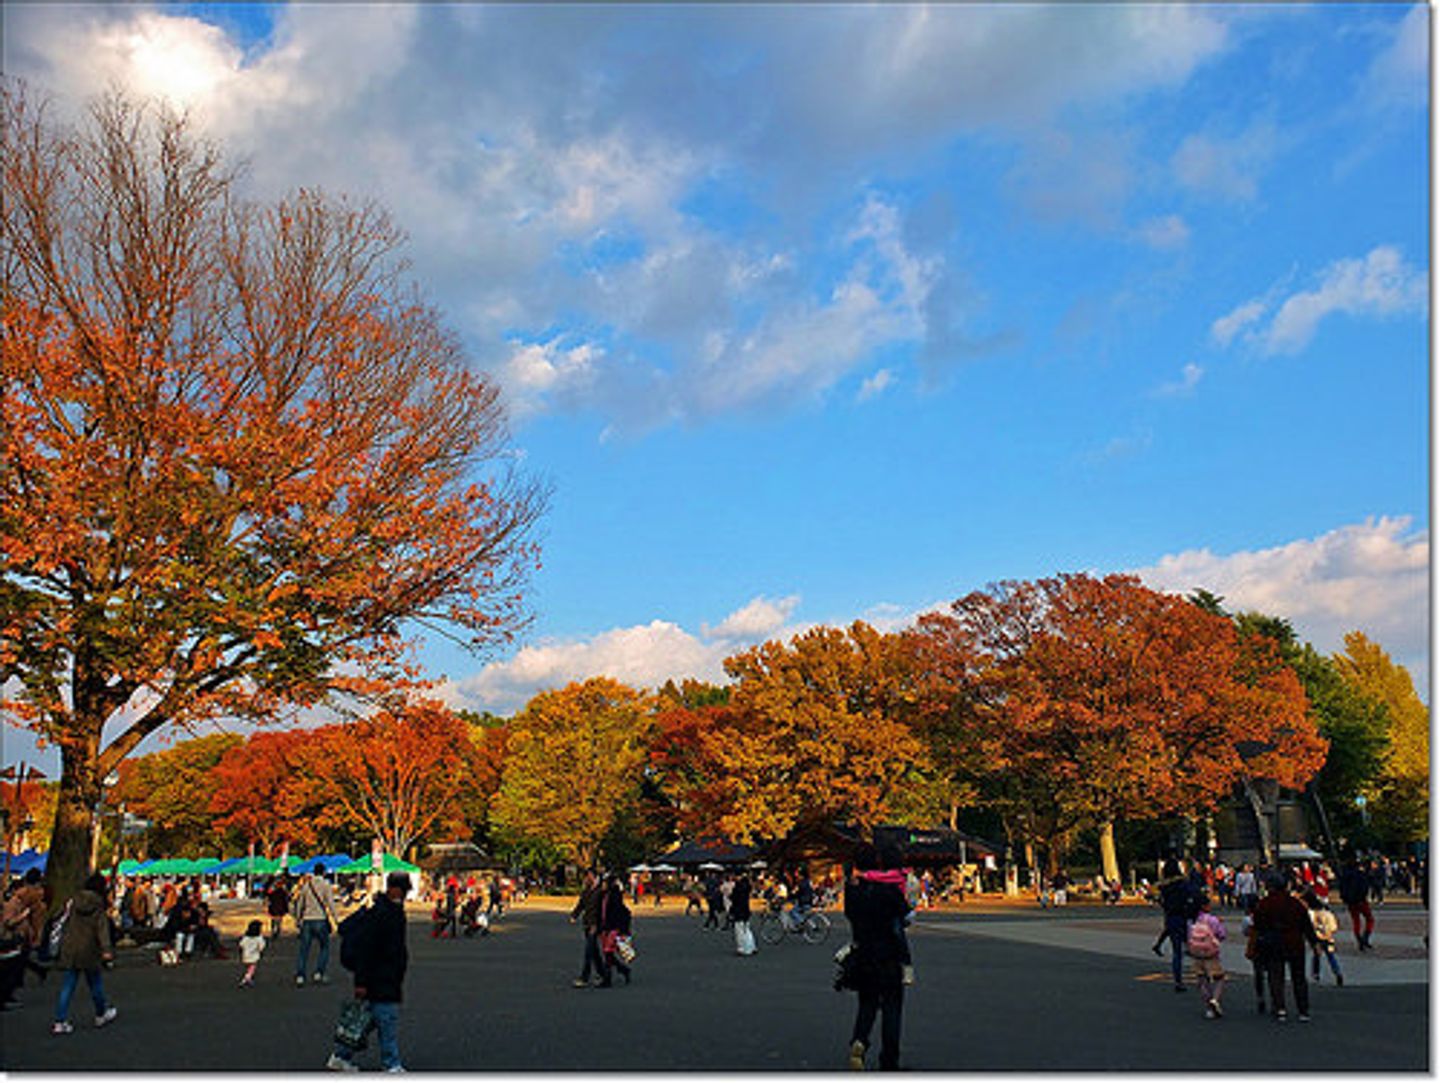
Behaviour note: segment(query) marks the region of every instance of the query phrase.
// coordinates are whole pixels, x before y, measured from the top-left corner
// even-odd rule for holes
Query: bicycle
[[[760,917],[758,936],[766,943],[773,946],[782,942],[786,935],[799,935],[809,944],[822,944],[829,936],[832,923],[826,915],[813,909],[802,918],[797,918],[792,909],[784,909],[774,904]]]

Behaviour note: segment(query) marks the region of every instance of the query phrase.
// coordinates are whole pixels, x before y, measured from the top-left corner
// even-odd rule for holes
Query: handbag
[[[368,1001],[353,998],[345,1001],[342,1005],[334,1036],[338,1043],[354,1051],[362,1050],[366,1046],[368,1032],[374,1024],[373,1015]]]
[[[633,963],[637,955],[631,936],[621,936],[616,939],[615,946],[615,952],[620,961],[628,966]]]
[[[600,934],[599,943],[602,952],[606,954],[613,954],[616,950],[616,946],[619,935],[617,930],[606,930]]]
[[[833,980],[833,986],[836,991],[843,991],[857,988],[858,966],[859,961],[855,943],[849,943],[837,950],[833,958],[835,969]]]
[[[45,950],[44,959],[55,959],[58,955],[73,904],[73,898],[66,905],[62,913],[51,921],[48,931],[42,941]]]

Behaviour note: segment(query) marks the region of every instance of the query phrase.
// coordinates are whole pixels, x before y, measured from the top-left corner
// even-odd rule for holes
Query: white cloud
[[[1179,381],[1170,382],[1159,385],[1152,393],[1155,397],[1181,397],[1191,395],[1204,375],[1203,367],[1194,363],[1187,363],[1183,366]]]
[[[1428,277],[1423,270],[1408,265],[1399,251],[1391,246],[1378,246],[1362,258],[1336,260],[1320,273],[1314,289],[1293,292],[1276,305],[1277,290],[1272,289],[1266,297],[1249,300],[1212,324],[1211,334],[1221,346],[1227,346],[1241,333],[1265,355],[1298,353],[1310,343],[1320,322],[1332,313],[1380,318],[1427,311]],[[1268,327],[1262,324],[1269,315]]]
[[[928,318],[938,282],[959,272],[905,242],[900,209],[874,197],[860,211],[838,274],[816,222],[865,188],[852,164],[880,151],[939,146],[970,129],[1025,139],[1069,109],[1177,84],[1226,46],[1225,21],[1202,9],[1129,7],[851,8],[842,10],[689,8],[660,16],[609,6],[289,5],[277,6],[272,34],[245,50],[216,26],[166,7],[19,5],[6,13],[7,68],[73,100],[118,83],[178,99],[250,165],[251,190],[266,196],[301,184],[377,197],[411,234],[415,272],[464,334],[480,366],[521,380],[509,388],[523,411],[595,407],[630,428],[794,402],[823,394],[886,346],[954,335]],[[695,217],[685,200],[715,175],[741,179],[777,222],[775,251]],[[557,354],[516,356],[516,340],[564,352],[556,337],[578,325],[606,367],[605,379],[589,379]],[[1122,153],[1090,169],[1081,213],[1126,191],[1129,170]],[[1065,171],[1036,167],[1040,203],[1075,185]],[[634,259],[591,259],[605,237],[634,244]]]
[[[1137,239],[1148,246],[1160,250],[1166,250],[1184,247],[1189,241],[1191,234],[1190,229],[1178,214],[1152,218],[1143,223],[1135,232]]]
[[[1432,12],[1429,5],[1415,4],[1398,23],[1393,38],[1373,61],[1362,84],[1362,95],[1373,108],[1384,110],[1399,107],[1422,108],[1428,103],[1430,46],[1429,34]]]
[[[1179,183],[1197,193],[1238,202],[1249,202],[1257,197],[1259,179],[1277,152],[1279,137],[1274,124],[1261,121],[1236,137],[1226,138],[1197,133],[1186,136],[1172,157],[1171,167]]]
[[[856,402],[864,402],[884,392],[894,381],[894,373],[888,368],[882,368],[863,381],[856,395]]]
[[[1243,303],[1226,315],[1215,320],[1211,327],[1212,338],[1223,347],[1228,347],[1237,335],[1251,327],[1262,318],[1268,308],[1268,302],[1258,299]]]
[[[792,595],[773,601],[761,596],[757,597],[725,618],[721,623],[712,628],[705,626],[704,631],[708,638],[757,640],[766,637],[785,625],[800,600],[799,595]]]
[[[669,621],[656,619],[646,624],[606,630],[588,638],[545,642],[521,648],[511,659],[489,663],[479,673],[443,682],[436,693],[451,705],[508,714],[520,709],[536,692],[596,676],[609,676],[639,688],[655,688],[672,679],[678,682],[686,678],[725,684],[724,658],[770,637],[787,639],[809,625],[787,623],[800,600],[797,594],[772,600],[759,595],[714,626],[704,625],[698,636]]]
[[[1421,682],[1428,680],[1429,633],[1428,628],[1429,569],[1428,531],[1412,529],[1410,517],[1381,517],[1268,549],[1217,554],[1207,549],[1189,550],[1161,558],[1155,565],[1135,571],[1152,588],[1188,594],[1199,587],[1221,596],[1228,611],[1254,610],[1290,619],[1300,636],[1327,653],[1342,649],[1344,633],[1358,629],[1383,646]]]

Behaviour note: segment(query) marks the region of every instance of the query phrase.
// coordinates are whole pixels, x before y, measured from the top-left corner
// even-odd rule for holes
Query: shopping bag
[[[352,1050],[357,1051],[365,1047],[368,1033],[373,1024],[373,1016],[368,1001],[357,999],[350,999],[343,1003],[335,1031],[335,1038],[338,1043]]]
[[[627,966],[632,965],[637,955],[631,936],[621,936],[616,939],[615,952],[619,960]]]

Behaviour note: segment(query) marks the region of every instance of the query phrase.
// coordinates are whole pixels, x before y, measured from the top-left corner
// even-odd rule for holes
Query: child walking
[[[1194,961],[1197,980],[1207,1019],[1219,1019],[1223,1014],[1220,1002],[1223,993],[1226,976],[1220,957],[1221,945],[1227,936],[1223,920],[1210,911],[1210,899],[1202,893],[1198,900],[1199,911],[1187,930],[1186,948]]]
[[[240,959],[246,968],[239,983],[241,987],[253,986],[253,979],[259,961],[266,947],[266,940],[262,933],[262,926],[260,920],[251,920],[244,935],[239,940]]]
[[[1317,984],[1320,980],[1320,958],[1322,954],[1326,956],[1337,986],[1343,986],[1344,979],[1337,953],[1335,939],[1338,928],[1338,920],[1325,901],[1321,899],[1316,891],[1310,890],[1303,897],[1309,911],[1310,919],[1316,935],[1316,942],[1313,947],[1312,966],[1312,977]]]

